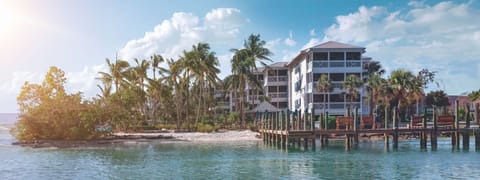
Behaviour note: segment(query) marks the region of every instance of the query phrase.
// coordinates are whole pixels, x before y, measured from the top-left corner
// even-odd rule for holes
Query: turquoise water
[[[7,133],[4,127],[0,131],[0,179],[480,179],[480,152],[475,152],[474,146],[468,151],[452,151],[448,139],[440,139],[438,152],[421,151],[417,140],[401,142],[397,151],[385,150],[382,142],[361,142],[359,147],[349,152],[344,151],[343,142],[331,142],[328,148],[321,149],[319,146],[316,151],[306,151],[295,149],[281,150],[264,145],[260,142],[210,143],[160,142],[152,144],[146,144],[117,147],[67,149],[44,148],[38,149],[14,146],[9,145],[13,140]]]

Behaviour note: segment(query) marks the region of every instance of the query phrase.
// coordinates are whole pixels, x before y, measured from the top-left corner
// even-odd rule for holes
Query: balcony
[[[273,99],[274,98],[286,98],[288,97],[288,93],[286,92],[279,92],[277,93],[269,93],[269,97]]]
[[[321,62],[317,61],[313,61],[313,67],[316,68],[328,68],[328,62],[324,61],[319,61]]]
[[[330,61],[330,67],[334,68],[339,67],[345,67],[345,62],[343,61]]]
[[[284,82],[288,81],[288,76],[275,76],[271,77],[268,77],[268,82]]]

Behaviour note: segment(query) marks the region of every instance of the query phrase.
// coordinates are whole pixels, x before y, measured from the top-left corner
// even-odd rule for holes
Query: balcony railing
[[[361,62],[357,61],[346,61],[346,67],[361,67]]]
[[[313,61],[313,67],[327,68],[328,66],[328,62],[323,62]]]
[[[345,67],[345,62],[343,61],[330,61],[330,67]]]
[[[273,77],[268,77],[268,82],[281,82],[286,81],[288,80],[288,76],[275,76]]]
[[[286,98],[288,97],[288,93],[284,92],[279,92],[281,93],[269,93],[269,97],[272,98]]]

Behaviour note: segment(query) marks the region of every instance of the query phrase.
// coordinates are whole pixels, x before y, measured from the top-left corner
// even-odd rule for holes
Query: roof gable
[[[355,45],[346,44],[334,41],[329,41],[312,47],[310,48],[327,49],[365,49],[364,47],[354,46]]]

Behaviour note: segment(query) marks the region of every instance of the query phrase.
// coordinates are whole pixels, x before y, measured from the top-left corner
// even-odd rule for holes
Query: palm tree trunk
[[[241,128],[244,128],[245,126],[245,120],[244,105],[244,97],[245,99],[244,87],[241,91],[240,96],[241,96],[240,99],[240,106],[241,122]]]

